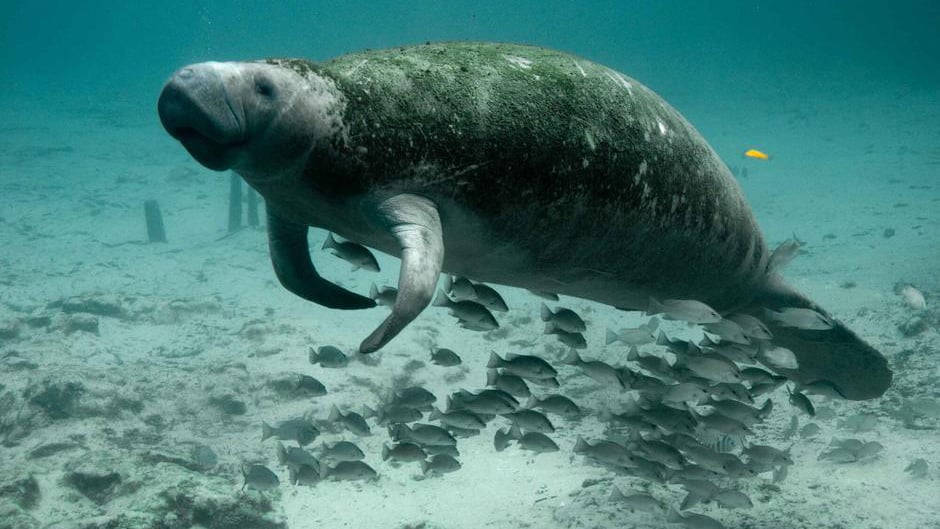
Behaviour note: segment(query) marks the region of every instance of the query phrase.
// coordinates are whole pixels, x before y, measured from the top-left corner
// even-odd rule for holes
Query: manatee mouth
[[[179,141],[199,163],[210,169],[220,171],[231,168],[239,148],[246,143],[242,124],[225,88],[224,81],[210,64],[188,66],[177,72],[165,85],[158,100],[158,112],[162,125],[171,136]]]

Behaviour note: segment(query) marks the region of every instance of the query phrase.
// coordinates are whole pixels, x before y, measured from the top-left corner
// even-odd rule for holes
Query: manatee
[[[651,299],[698,299],[725,315],[740,313],[762,317],[766,309],[810,308],[830,318],[830,314],[788,284],[770,264],[770,252],[739,186],[723,162],[690,123],[650,89],[622,73],[580,57],[544,48],[508,44],[453,42],[352,53],[319,63],[300,59],[270,59],[252,62],[207,62],[184,67],[171,76],[159,96],[158,113],[164,128],[200,163],[211,170],[234,170],[265,198],[270,252],[276,277],[287,290],[316,304],[340,310],[375,307],[375,301],[337,286],[318,274],[310,256],[306,233],[311,225],[401,259],[398,296],[388,317],[359,345],[363,354],[379,350],[421,313],[431,300],[441,272],[486,282],[589,299],[626,310],[646,310]],[[831,381],[849,399],[874,398],[884,393],[893,376],[882,355],[835,319],[830,330],[807,330],[770,325],[776,345],[794,350],[800,365],[784,374],[798,382]]]

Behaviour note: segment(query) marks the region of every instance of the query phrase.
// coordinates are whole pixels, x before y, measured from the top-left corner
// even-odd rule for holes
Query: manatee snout
[[[226,85],[229,81],[216,63],[202,63],[185,67],[176,72],[165,85],[158,100],[158,112],[162,125],[169,134],[180,142],[197,161],[209,169],[221,171],[231,168],[238,148],[245,140],[244,129],[239,114],[240,105],[231,99],[230,90]]]

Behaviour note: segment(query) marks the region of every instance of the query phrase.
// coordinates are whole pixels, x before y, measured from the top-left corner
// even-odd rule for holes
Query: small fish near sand
[[[765,313],[770,320],[784,327],[791,327],[804,330],[831,330],[834,326],[834,322],[826,316],[812,309],[804,308],[785,307],[777,311],[770,309],[766,309]]]
[[[286,420],[273,426],[262,420],[262,441],[272,437],[286,441],[295,441],[301,446],[305,446],[311,443],[321,433],[309,420],[302,418]]]
[[[362,461],[342,461],[331,467],[325,467],[322,476],[323,479],[331,479],[339,481],[352,481],[371,480],[377,478],[377,474],[375,470],[367,464]]]
[[[363,245],[349,241],[337,241],[332,233],[328,233],[327,237],[323,244],[322,249],[328,249],[336,256],[348,262],[353,266],[352,270],[357,272],[360,268],[378,273],[380,270],[379,265],[372,252]]]
[[[328,368],[342,368],[348,366],[348,356],[335,346],[327,345],[319,347],[317,350],[310,348],[308,357],[310,364],[317,365],[318,363],[321,367]]]
[[[651,316],[661,314],[667,319],[684,321],[689,323],[698,324],[716,323],[722,319],[721,315],[711,307],[699,301],[695,300],[669,299],[660,301],[651,297],[649,301],[649,305],[646,313]]]
[[[586,340],[582,334],[578,332],[569,332],[559,328],[555,322],[549,322],[545,325],[544,334],[549,335],[555,335],[560,342],[574,349],[583,349],[587,347]]]
[[[339,422],[345,429],[358,436],[367,436],[371,435],[371,430],[365,419],[359,414],[351,411],[344,413],[335,405],[333,405],[330,412],[328,420],[331,422]]]
[[[438,366],[445,367],[451,367],[459,365],[462,363],[460,356],[451,349],[443,348],[436,348],[431,350],[430,354],[432,363]]]
[[[459,320],[461,327],[471,330],[484,331],[488,331],[498,329],[499,325],[492,313],[483,305],[474,301],[467,300],[455,301],[448,297],[444,291],[439,291],[437,296],[432,305],[436,307],[443,307],[448,309],[452,315]]]
[[[772,252],[767,265],[769,270],[780,272],[798,255],[802,245],[797,239],[787,239],[782,243]]]
[[[264,491],[276,489],[280,484],[278,476],[264,465],[253,464],[248,466],[242,465],[242,473],[244,480],[242,491],[246,488],[260,491]]]
[[[380,287],[373,283],[371,283],[369,297],[375,301],[378,305],[390,307],[394,305],[398,294],[398,289],[394,287],[384,286]]]
[[[553,323],[555,328],[570,333],[582,333],[586,331],[586,325],[582,318],[571,309],[560,307],[553,311],[544,302],[541,306],[541,318],[544,323]]]
[[[546,361],[536,356],[530,355],[523,355],[508,353],[505,359],[499,357],[497,353],[491,351],[490,357],[486,367],[489,368],[501,368],[510,373],[528,379],[542,379],[557,377],[557,371]]]
[[[460,462],[455,458],[447,454],[436,454],[429,459],[421,462],[422,473],[426,475],[429,474],[443,474],[453,472],[459,470],[461,466]]]
[[[626,345],[637,346],[655,342],[656,338],[655,332],[658,328],[660,322],[659,318],[653,317],[646,323],[634,328],[623,328],[616,332],[608,328],[606,331],[605,345],[609,345],[618,342],[622,343]]]
[[[789,394],[789,402],[795,407],[810,416],[815,416],[816,413],[813,405],[809,398],[804,394],[799,391],[796,391],[787,386],[787,390]]]

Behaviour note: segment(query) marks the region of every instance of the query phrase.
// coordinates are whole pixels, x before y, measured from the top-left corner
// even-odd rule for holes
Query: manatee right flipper
[[[783,281],[779,275],[773,274],[761,293],[748,308],[742,311],[760,318],[765,308],[777,310],[786,307],[809,308],[827,316],[835,325],[829,330],[809,330],[780,326],[771,321],[764,321],[774,334],[771,343],[792,350],[797,359],[798,369],[774,369],[792,380],[805,384],[817,381],[829,381],[849,400],[864,400],[880,397],[890,386],[893,375],[885,357],[839,321],[833,318],[823,309]]]
[[[401,253],[401,263],[398,286],[398,294],[391,313],[360,345],[360,352],[365,354],[377,351],[399,333],[422,312],[431,300],[443,266],[444,248],[442,228],[437,206],[426,198],[408,193],[391,197],[379,204],[375,215],[379,221],[398,242]]]
[[[367,297],[351,292],[328,281],[318,274],[311,260],[307,238],[308,227],[285,219],[277,215],[269,205],[267,209],[267,227],[270,254],[276,275],[283,286],[291,292],[300,297],[326,307],[338,309],[361,309],[375,307],[375,301]]]

